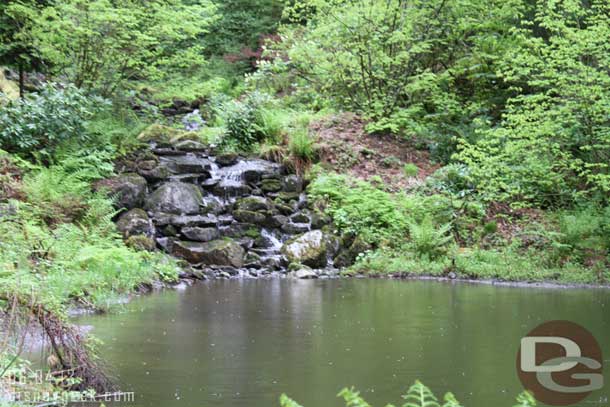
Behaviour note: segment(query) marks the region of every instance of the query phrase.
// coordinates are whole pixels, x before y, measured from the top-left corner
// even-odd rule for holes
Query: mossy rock
[[[264,213],[257,212],[244,210],[237,210],[233,212],[234,218],[238,221],[243,223],[260,224],[264,224],[267,217]]]
[[[282,254],[286,256],[289,262],[298,263],[314,268],[324,268],[327,264],[327,255],[328,251],[327,240],[321,231],[315,230],[304,234],[296,238],[290,240],[285,243],[281,250]]]
[[[235,206],[237,210],[250,211],[266,211],[270,209],[271,205],[269,201],[262,197],[252,196],[250,197],[242,198],[236,202]]]
[[[282,188],[282,183],[280,180],[274,179],[270,178],[272,179],[264,179],[262,182],[261,188],[263,192],[268,193],[275,192],[279,192]]]
[[[160,124],[152,124],[139,134],[138,140],[145,142],[153,142],[163,144],[173,144],[185,140],[201,141],[197,133],[184,131]]]
[[[150,252],[155,251],[156,247],[155,241],[151,238],[144,235],[135,235],[130,237],[126,240],[125,244],[129,247],[135,250],[140,251],[148,251]]]

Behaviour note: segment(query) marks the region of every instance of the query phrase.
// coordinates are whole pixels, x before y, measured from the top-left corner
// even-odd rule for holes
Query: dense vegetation
[[[355,262],[346,273],[417,274],[485,279],[608,284],[610,265],[610,6],[606,0],[508,0],[338,0],[260,1],[166,0],[141,1],[23,0],[0,4],[0,64],[8,69],[0,80],[0,286],[12,294],[32,297],[59,312],[74,303],[105,310],[110,299],[156,280],[174,281],[179,273],[175,260],[122,241],[112,222],[118,212],[109,196],[91,189],[92,182],[113,175],[113,164],[139,146],[138,134],[151,123],[161,123],[182,130],[185,122],[179,108],[189,107],[188,127],[202,142],[218,144],[221,149],[259,155],[284,164],[307,179],[315,207],[331,216],[335,233],[353,249]],[[428,151],[432,174],[422,174],[421,164],[388,156],[373,165],[380,169],[399,166],[411,186],[400,190],[373,173],[360,180],[325,162],[325,155],[334,153],[315,130],[317,121],[353,111],[367,123],[362,138],[388,136],[406,142],[412,151]],[[369,156],[364,150],[343,160],[352,164]],[[7,307],[9,296],[0,294],[0,306]]]

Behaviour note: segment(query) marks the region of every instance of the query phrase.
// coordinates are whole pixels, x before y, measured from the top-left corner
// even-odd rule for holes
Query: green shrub
[[[86,131],[86,121],[90,119],[108,103],[100,98],[87,96],[81,91],[72,86],[68,86],[63,89],[50,84],[45,86],[37,93],[31,94],[25,99],[12,101],[0,110],[0,146],[5,150],[31,156],[45,152],[51,154],[60,145],[67,142],[88,143],[91,139],[91,134]]]
[[[436,259],[442,255],[446,254],[449,243],[453,241],[453,237],[449,233],[451,229],[451,224],[446,224],[437,228],[430,217],[426,216],[422,221],[418,223],[411,221],[408,222],[410,243],[414,250],[418,255],[432,259]]]
[[[408,163],[403,166],[403,174],[407,177],[416,177],[419,172],[419,168],[414,164],[412,163]]]
[[[313,199],[323,201],[328,204],[328,212],[332,217],[335,225],[341,233],[362,237],[367,242],[377,244],[394,241],[398,235],[402,238],[407,234],[407,216],[402,212],[398,201],[390,194],[374,187],[367,182],[354,180],[342,175],[322,175],[313,181],[308,190]]]
[[[302,131],[298,131],[290,135],[289,150],[293,157],[294,157],[307,162],[311,162],[315,157],[314,141],[309,135],[306,130]]]

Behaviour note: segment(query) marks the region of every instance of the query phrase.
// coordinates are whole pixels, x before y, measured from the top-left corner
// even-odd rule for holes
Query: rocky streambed
[[[98,182],[94,188],[105,190],[115,198],[116,206],[124,209],[117,220],[117,226],[128,244],[138,249],[153,250],[160,249],[188,262],[191,276],[199,278],[248,276],[258,277],[276,274],[284,274],[298,278],[330,277],[337,274],[336,266],[345,266],[355,258],[352,241],[343,248],[340,240],[329,232],[330,218],[314,208],[304,192],[306,185],[301,177],[289,173],[283,165],[257,158],[249,158],[230,153],[216,155],[213,147],[189,140],[174,142],[151,142],[148,149],[141,151],[120,167],[118,176]]]

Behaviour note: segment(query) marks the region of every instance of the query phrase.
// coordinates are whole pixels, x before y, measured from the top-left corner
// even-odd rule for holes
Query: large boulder
[[[176,214],[196,214],[200,212],[201,205],[203,204],[202,194],[200,190],[197,186],[180,182],[169,182],[164,184],[156,190],[146,199],[145,206],[146,210],[157,213]]]
[[[288,241],[282,247],[281,251],[287,258],[289,262],[299,263],[314,268],[324,268],[327,264],[327,257],[328,249],[326,240],[324,235],[321,230],[316,230],[304,234]]]
[[[195,242],[177,241],[173,243],[171,249],[173,254],[186,260],[191,263],[201,263],[205,265],[228,266],[239,268],[244,266],[245,250],[239,244],[229,239],[222,239],[204,243]]]
[[[154,227],[152,221],[144,210],[137,208],[129,211],[121,215],[116,224],[118,229],[122,234],[124,238],[129,238],[130,236],[143,235],[150,237],[154,235]]]
[[[106,191],[114,200],[115,207],[120,208],[132,209],[137,207],[141,207],[146,195],[147,183],[145,178],[135,173],[127,173],[99,181],[94,184],[94,190],[99,191]]]

